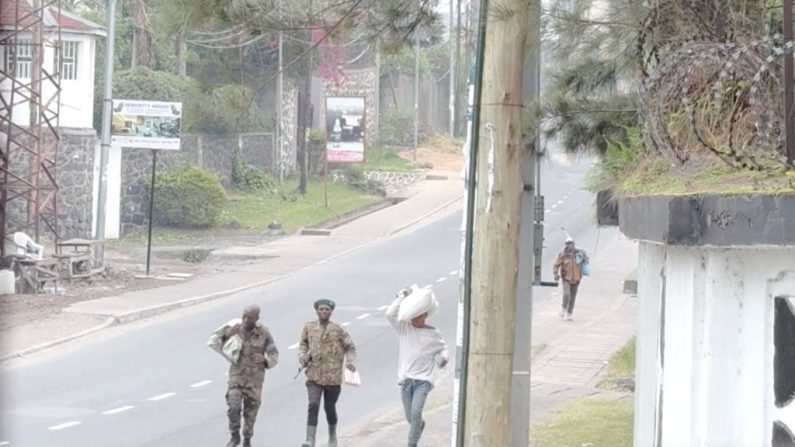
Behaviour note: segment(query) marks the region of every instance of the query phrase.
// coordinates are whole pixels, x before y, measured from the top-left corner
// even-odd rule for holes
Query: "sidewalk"
[[[76,303],[50,318],[38,321],[0,333],[0,361],[29,354],[105,328],[114,324],[120,324],[150,317],[173,310],[221,298],[237,292],[274,282],[300,270],[331,261],[384,238],[405,230],[428,219],[432,219],[459,206],[464,191],[458,173],[445,173],[447,180],[421,180],[405,190],[402,202],[365,216],[332,230],[329,236],[293,235],[255,246],[228,247],[214,252],[213,256],[228,256],[249,257],[256,260],[229,271],[164,287],[125,293],[117,296]]]
[[[612,354],[635,334],[635,299],[622,294],[623,280],[637,267],[637,245],[621,236],[592,260],[592,273],[583,284],[578,298],[574,321],[561,320],[558,316],[560,291],[556,293],[553,299],[534,308],[532,341],[534,348],[544,348],[532,361],[531,409],[531,425],[551,417],[563,405],[572,400],[587,397],[607,399],[632,399],[631,394],[601,390],[595,387]],[[361,447],[402,447],[406,445],[408,425],[403,419],[399,398],[396,393],[395,411],[374,421],[359,431],[341,438],[341,445]],[[445,446],[451,444],[452,416],[452,380],[447,380],[431,392],[425,414],[427,425],[420,444],[425,446]]]

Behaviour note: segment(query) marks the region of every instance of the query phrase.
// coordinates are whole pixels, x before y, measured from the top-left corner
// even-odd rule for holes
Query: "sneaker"
[[[573,321],[573,315],[572,313],[568,313],[567,316],[567,320],[569,321]]]
[[[563,309],[562,308],[559,312],[559,317],[562,318],[563,318],[565,314],[565,310]]]

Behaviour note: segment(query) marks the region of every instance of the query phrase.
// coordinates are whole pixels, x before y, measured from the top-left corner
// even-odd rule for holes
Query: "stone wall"
[[[364,175],[367,181],[375,182],[389,189],[402,187],[412,184],[426,174],[422,171],[409,171],[405,172],[389,171],[365,171]],[[332,170],[330,174],[332,181],[336,183],[344,182],[348,181],[343,170]]]
[[[55,197],[57,212],[57,230],[59,238],[63,239],[76,237],[89,238],[92,234],[94,163],[98,140],[94,129],[72,128],[59,128],[60,139],[55,166],[55,179],[58,190]],[[26,228],[27,214],[27,201],[22,196],[8,202],[6,221],[6,230],[8,234],[18,231],[23,231],[34,237],[36,228]],[[10,171],[15,174],[23,176],[30,171],[30,167],[35,161],[34,156],[19,146],[14,145],[11,149],[12,157]],[[41,240],[51,240],[54,236],[43,222],[39,228]],[[45,209],[41,212],[46,220],[52,221],[52,201],[45,201]],[[31,147],[33,139],[22,138],[18,140],[24,147]],[[49,183],[44,180],[42,185]],[[10,179],[9,184],[15,183]]]
[[[200,166],[217,174],[222,184],[226,187],[231,186],[235,151],[239,148],[249,164],[272,175],[278,175],[276,159],[274,135],[269,132],[259,134],[244,134],[233,136],[222,136],[202,134],[198,135],[182,135],[181,151],[158,151],[157,170],[164,170],[181,163],[186,163]],[[120,233],[125,234],[138,229],[147,223],[149,196],[149,186],[151,182],[152,150],[124,148],[122,155],[122,166],[120,212]]]

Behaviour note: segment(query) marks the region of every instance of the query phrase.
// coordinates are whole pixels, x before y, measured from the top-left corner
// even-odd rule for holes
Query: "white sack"
[[[208,347],[221,355],[231,363],[236,364],[242,349],[242,339],[237,335],[232,337],[224,343],[222,343],[222,339],[228,328],[230,328],[242,323],[242,319],[233,319],[218,328],[211,334],[207,343]]]
[[[400,307],[398,313],[398,320],[406,322],[425,313],[431,314],[438,309],[439,303],[430,288],[420,288],[412,286],[412,293],[408,296],[400,303]]]

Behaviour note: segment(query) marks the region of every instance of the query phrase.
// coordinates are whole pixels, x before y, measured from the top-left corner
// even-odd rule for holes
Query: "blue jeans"
[[[406,379],[401,386],[402,401],[404,406],[406,419],[410,425],[410,429],[408,441],[408,445],[413,447],[418,444],[424,425],[422,418],[422,413],[428,394],[433,386],[430,382],[422,380]]]

